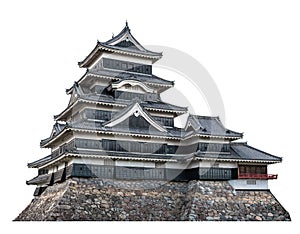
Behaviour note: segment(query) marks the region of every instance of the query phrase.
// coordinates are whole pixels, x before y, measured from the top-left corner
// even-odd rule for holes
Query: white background
[[[299,175],[299,124],[300,34],[299,30],[300,18],[300,7],[297,1],[171,1],[24,1],[12,1],[0,2],[0,58],[1,70],[0,74],[1,126],[1,195],[0,206],[2,229],[5,227],[11,230],[52,233],[64,227],[69,232],[84,231],[103,232],[103,228],[120,229],[126,228],[133,232],[165,228],[163,225],[141,224],[136,228],[130,224],[76,223],[61,224],[35,223],[28,224],[11,222],[29,203],[33,196],[34,186],[27,186],[24,182],[36,175],[36,170],[25,167],[27,163],[46,155],[49,151],[39,149],[39,141],[49,136],[53,123],[53,115],[60,113],[66,106],[69,100],[64,91],[83,75],[85,71],[77,67],[77,62],[85,58],[94,47],[97,39],[104,42],[122,29],[127,18],[133,34],[142,44],[163,45],[176,48],[189,54],[198,60],[208,71],[215,81],[222,95],[226,112],[226,126],[231,129],[243,132],[249,144],[276,155],[284,157],[283,163],[271,167],[271,172],[280,174],[278,180],[270,182],[271,190],[282,204],[290,213],[293,221],[289,223],[166,223],[166,227],[178,232],[194,231],[199,232],[216,230],[235,232],[252,233],[261,229],[275,233],[294,229],[299,219],[298,179]],[[190,92],[183,87],[183,92]]]

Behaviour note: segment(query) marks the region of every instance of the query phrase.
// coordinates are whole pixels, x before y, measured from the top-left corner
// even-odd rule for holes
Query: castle
[[[80,68],[86,69],[86,73],[65,92],[71,97],[68,106],[60,113],[54,116],[55,122],[50,136],[39,143],[42,148],[51,148],[51,154],[36,161],[29,163],[27,167],[38,169],[38,175],[26,183],[30,185],[36,185],[35,196],[40,196],[46,188],[65,181],[70,178],[93,178],[123,180],[189,181],[194,180],[228,181],[235,190],[268,190],[268,179],[276,179],[277,175],[268,174],[268,165],[281,162],[281,158],[259,150],[241,141],[243,134],[226,128],[218,117],[195,115],[190,114],[183,128],[176,127],[173,120],[183,114],[189,113],[187,108],[166,103],[160,98],[160,94],[174,86],[174,82],[158,77],[152,73],[152,65],[162,57],[162,53],[146,50],[133,36],[127,23],[124,29],[117,35],[105,42],[97,42],[95,47],[84,60],[78,63]]]

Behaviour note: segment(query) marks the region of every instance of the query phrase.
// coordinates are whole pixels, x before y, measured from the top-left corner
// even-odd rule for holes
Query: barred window
[[[147,65],[136,63],[130,63],[125,61],[103,58],[103,67],[106,68],[120,70],[126,71],[139,73],[150,74],[152,73],[152,69],[151,65]]]

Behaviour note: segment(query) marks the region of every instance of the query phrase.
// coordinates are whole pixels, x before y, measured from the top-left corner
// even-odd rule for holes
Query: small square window
[[[247,185],[256,185],[256,180],[247,180],[246,184],[247,182]]]
[[[122,70],[126,70],[127,68],[127,64],[126,63],[122,63]]]

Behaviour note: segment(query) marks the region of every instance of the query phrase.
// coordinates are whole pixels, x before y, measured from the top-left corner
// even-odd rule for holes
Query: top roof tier
[[[87,68],[96,61],[103,52],[117,53],[120,54],[137,57],[144,58],[152,60],[152,62],[156,62],[158,60],[162,57],[162,53],[150,51],[146,49],[135,39],[131,33],[127,21],[126,24],[122,31],[111,39],[105,42],[101,42],[97,41],[97,43],[95,47],[87,57],[82,61],[78,63],[79,67],[83,68]]]

